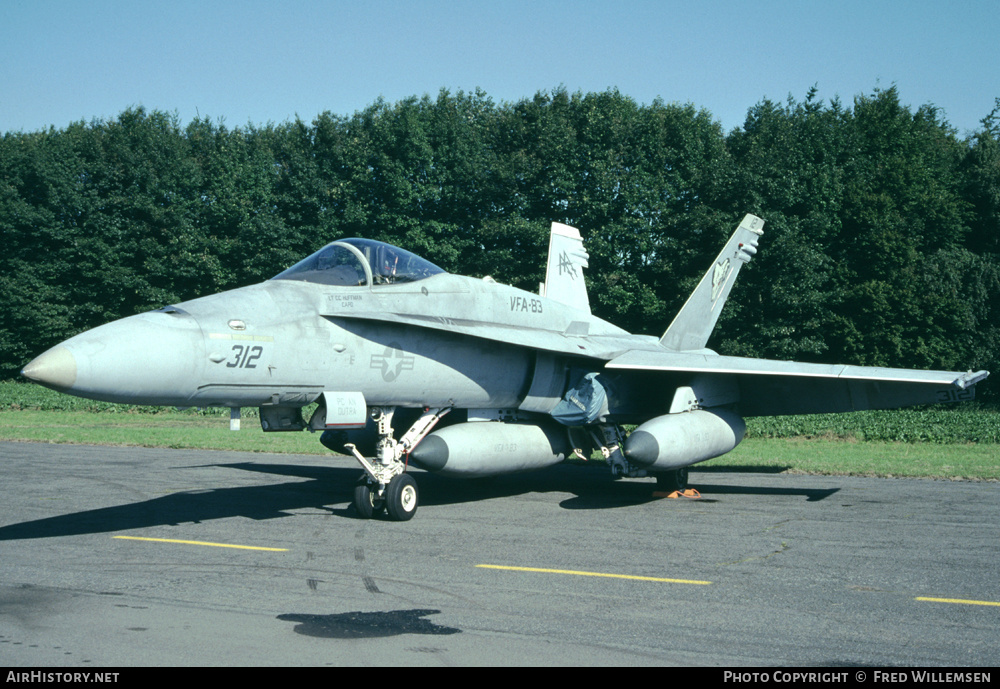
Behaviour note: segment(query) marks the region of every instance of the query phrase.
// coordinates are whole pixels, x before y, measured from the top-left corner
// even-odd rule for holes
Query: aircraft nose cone
[[[186,406],[196,392],[205,356],[203,338],[197,322],[189,316],[175,316],[158,312],[149,312],[103,325],[80,334],[43,353],[24,368],[21,374],[30,380],[65,393],[103,401],[134,404]]]
[[[38,384],[57,389],[63,390],[72,388],[77,378],[77,363],[75,357],[67,348],[60,345],[52,348],[43,353],[27,364],[21,372],[22,376]]]

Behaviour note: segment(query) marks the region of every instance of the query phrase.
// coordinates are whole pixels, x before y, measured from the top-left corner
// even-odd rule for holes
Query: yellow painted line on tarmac
[[[278,552],[285,552],[289,549],[283,548],[261,547],[255,546],[239,545],[187,540],[156,538],[127,536],[114,536],[115,539],[131,540],[181,544],[217,547],[238,549],[267,551]]]
[[[916,597],[914,600],[926,602],[935,602],[955,604],[960,604],[988,606],[1000,607],[1000,602],[988,601],[984,601],[961,599],[938,598],[926,597]]]
[[[646,581],[700,585],[709,585],[713,582],[708,581],[665,578],[608,573],[527,567],[480,564],[475,566],[480,568],[526,572],[559,574],[624,579]]]

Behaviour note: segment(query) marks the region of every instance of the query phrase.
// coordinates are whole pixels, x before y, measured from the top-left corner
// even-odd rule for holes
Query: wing
[[[873,409],[887,409],[915,405],[970,400],[974,398],[974,385],[989,376],[987,371],[969,372],[927,371],[841,365],[830,365],[724,356],[706,353],[661,351],[630,351],[611,360],[605,366],[610,369],[660,372],[678,379],[679,385],[690,386],[697,398],[700,390],[714,395],[720,390],[729,390],[728,396],[715,399],[716,404],[738,402],[741,414],[747,416],[778,415],[839,412]]]

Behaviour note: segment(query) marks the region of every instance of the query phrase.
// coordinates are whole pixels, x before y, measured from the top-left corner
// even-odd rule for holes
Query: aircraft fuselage
[[[410,407],[519,408],[534,389],[547,399],[558,400],[566,381],[566,357],[453,331],[481,327],[486,338],[492,328],[514,328],[566,339],[564,332],[627,334],[601,320],[515,288],[444,273],[417,283],[354,287],[328,286],[289,280],[275,280],[185,302],[111,322],[75,336],[38,357],[24,373],[36,381],[78,396],[113,402],[171,406],[303,406],[316,400],[322,391],[363,391],[368,404]],[[458,315],[480,313],[476,323]],[[423,318],[435,327],[422,327],[413,321]]]

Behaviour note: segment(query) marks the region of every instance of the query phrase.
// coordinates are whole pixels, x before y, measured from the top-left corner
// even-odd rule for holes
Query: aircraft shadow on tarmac
[[[0,527],[0,541],[6,541],[113,532],[236,517],[263,520],[290,516],[290,511],[311,508],[350,518],[356,516],[351,505],[353,487],[360,473],[357,469],[244,462],[209,466],[306,479],[261,486],[248,486],[179,492],[140,502],[71,513]],[[422,472],[417,474],[422,506],[449,505],[535,493],[558,492],[574,495],[558,503],[563,509],[607,509],[634,506],[661,499],[653,494],[657,486],[650,480],[612,482],[604,466],[561,465],[537,472],[474,480],[456,480]],[[766,496],[803,496],[809,501],[822,500],[840,490],[787,487],[708,485],[699,482],[699,472],[692,472],[692,484],[704,496],[743,494]],[[703,498],[701,502],[716,502],[711,497]]]
[[[461,630],[434,623],[426,618],[431,615],[440,614],[441,610],[422,609],[400,610],[367,612],[357,611],[344,613],[323,615],[315,614],[279,614],[276,619],[297,623],[293,630],[299,634],[321,638],[352,639],[378,638],[406,634],[445,635],[460,633]]]

